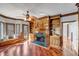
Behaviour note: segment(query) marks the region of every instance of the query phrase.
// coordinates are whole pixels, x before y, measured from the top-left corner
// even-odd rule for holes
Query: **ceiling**
[[[64,14],[77,11],[77,6],[76,8],[75,3],[0,3],[0,13],[5,15],[8,16],[16,18],[19,18],[24,19],[25,16],[23,15],[27,13],[26,12],[28,9],[30,11],[30,15],[34,16],[39,17],[50,15]]]

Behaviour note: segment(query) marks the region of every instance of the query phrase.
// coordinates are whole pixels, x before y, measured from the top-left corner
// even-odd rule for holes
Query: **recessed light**
[[[39,14],[41,15],[45,15],[47,14],[41,13]]]

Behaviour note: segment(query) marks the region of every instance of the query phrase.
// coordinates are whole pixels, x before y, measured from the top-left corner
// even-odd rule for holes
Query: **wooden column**
[[[79,3],[76,4],[76,5],[78,9],[78,56],[79,54]]]
[[[50,19],[50,15],[49,17],[49,35],[52,35],[52,20]]]

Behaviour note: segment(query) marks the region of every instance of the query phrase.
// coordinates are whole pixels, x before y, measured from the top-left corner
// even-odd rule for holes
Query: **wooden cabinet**
[[[46,33],[49,34],[49,17],[47,16],[39,19],[40,21],[40,25],[39,29],[42,29],[40,30]]]
[[[49,27],[50,39],[50,46],[59,47],[57,48],[62,47],[59,45],[61,45],[60,41],[61,43],[61,37],[60,39],[61,35],[61,28],[60,15],[55,15],[57,16],[50,16],[49,19]]]
[[[49,35],[49,18],[50,17],[46,16],[39,19],[39,21],[38,26],[39,24],[38,28],[40,32],[41,31],[45,33],[46,35],[46,41],[45,39],[46,43],[46,46],[49,46],[50,42]]]
[[[52,36],[50,36],[50,46],[53,46],[57,48],[60,48],[60,36],[54,35]]]
[[[60,21],[60,16],[59,15],[57,16],[51,16],[49,21],[50,21],[49,25],[51,26],[49,26],[50,30],[50,35],[60,35],[60,30],[61,26]]]
[[[50,16],[50,17],[49,16],[45,16],[38,19],[33,19],[31,20],[31,24],[30,25],[31,25],[31,31],[32,31],[32,33],[34,34],[34,33],[40,32],[41,31],[41,32],[44,32],[46,34],[46,43],[48,47],[50,45],[50,42],[52,39],[50,39],[50,35],[54,36],[53,35],[58,35],[60,37],[60,15],[57,15],[57,16]],[[56,42],[59,43],[57,45],[60,46],[60,38],[56,40]],[[54,40],[55,41],[55,40]]]

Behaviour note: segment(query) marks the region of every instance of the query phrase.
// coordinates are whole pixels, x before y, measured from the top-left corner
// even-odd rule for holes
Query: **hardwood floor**
[[[63,54],[63,52],[59,49],[52,47],[47,47],[49,48],[41,46],[40,46],[33,43],[29,43],[27,40],[26,42],[17,44],[16,45],[12,45],[7,47],[0,48],[0,56],[62,56]]]

